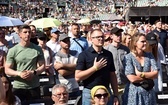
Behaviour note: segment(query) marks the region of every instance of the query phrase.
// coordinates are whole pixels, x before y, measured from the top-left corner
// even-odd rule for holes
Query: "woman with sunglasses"
[[[109,100],[110,95],[106,87],[101,85],[100,85],[93,87],[91,90],[91,94],[92,100],[91,100],[93,104],[91,105],[107,105],[108,100]]]
[[[21,105],[21,102],[19,98],[13,94],[12,90],[12,86],[10,80],[9,79],[5,74],[5,73],[1,74],[0,73],[1,77],[0,75],[0,79],[2,82],[3,88],[1,88],[0,87],[0,91],[2,89],[2,91],[4,87],[5,96],[6,94],[5,99],[4,97],[1,101],[0,99],[0,105]]]

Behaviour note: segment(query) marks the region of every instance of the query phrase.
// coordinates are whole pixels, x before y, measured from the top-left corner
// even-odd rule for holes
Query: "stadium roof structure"
[[[128,16],[168,16],[168,7],[130,7],[130,8],[127,13]]]

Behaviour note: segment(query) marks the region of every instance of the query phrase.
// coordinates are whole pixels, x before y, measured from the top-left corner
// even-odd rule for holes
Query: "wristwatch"
[[[34,75],[38,74],[37,73],[36,69],[35,71],[34,69]]]
[[[145,75],[143,71],[140,75],[141,78],[145,78]]]

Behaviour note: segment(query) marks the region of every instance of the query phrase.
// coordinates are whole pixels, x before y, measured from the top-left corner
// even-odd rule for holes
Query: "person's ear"
[[[51,98],[54,102],[54,96],[52,94]]]

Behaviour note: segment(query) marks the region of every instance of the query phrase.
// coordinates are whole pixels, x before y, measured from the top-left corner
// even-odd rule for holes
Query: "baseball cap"
[[[149,32],[146,36],[146,39],[150,45],[158,43],[157,38],[157,37],[152,31],[150,34]]]
[[[46,34],[42,32],[38,32],[37,34],[37,38],[41,40],[47,40],[47,38]]]
[[[67,38],[70,38],[67,34],[63,33],[64,34],[60,34],[59,39],[59,41],[61,41]]]
[[[60,33],[60,31],[56,28],[52,28],[51,31],[51,33]]]
[[[120,29],[116,27],[114,27],[111,31],[112,35],[113,34],[119,35],[116,33],[120,32],[123,32],[123,29]]]

